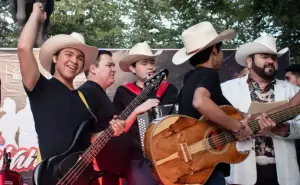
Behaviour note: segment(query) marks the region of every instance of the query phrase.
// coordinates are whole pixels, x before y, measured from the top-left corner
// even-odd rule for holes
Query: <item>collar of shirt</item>
[[[271,89],[273,89],[275,84],[276,84],[276,81],[274,77],[272,80],[271,79],[267,86],[263,89],[260,88],[259,84],[250,77],[250,75],[248,75],[247,83],[250,85],[251,85],[257,90],[259,90],[263,93],[267,92]]]

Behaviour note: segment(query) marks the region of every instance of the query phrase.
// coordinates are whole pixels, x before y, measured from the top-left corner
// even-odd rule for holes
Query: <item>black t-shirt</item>
[[[179,100],[179,114],[187,115],[195,118],[198,119],[202,116],[201,115],[198,111],[198,110],[193,107],[193,103],[194,94],[197,88],[203,87],[209,91],[211,95],[211,99],[218,105],[231,105],[229,101],[224,97],[221,90],[218,72],[214,69],[210,68],[200,67],[195,69],[188,72],[185,77],[184,81],[184,85],[181,92]]]
[[[116,91],[113,102],[115,106],[119,112],[123,111],[133,100],[136,96],[136,94],[134,94],[126,88],[123,86],[119,86]],[[138,127],[137,120],[132,126],[127,134],[131,139],[132,145],[132,152],[131,150],[132,159],[137,159],[135,160],[143,159],[143,153],[142,151]],[[160,105],[171,104],[175,102],[176,100],[177,95],[178,91],[175,86],[174,86],[170,83],[167,89],[160,99]],[[152,91],[147,97],[147,99],[152,98],[156,98],[156,92]],[[142,89],[135,84],[138,88]]]
[[[184,81],[184,85],[180,94],[179,101],[179,114],[190,116],[194,118],[199,119],[201,115],[198,110],[193,107],[193,99],[196,89],[201,87],[206,89],[210,92],[212,100],[218,105],[231,105],[229,101],[224,97],[221,90],[218,72],[214,69],[210,68],[200,67],[195,69],[188,72],[185,77]],[[220,163],[217,167],[218,170],[223,172],[226,177],[230,174],[230,165],[228,164]]]
[[[94,127],[93,131],[99,132],[105,129],[109,126],[109,122],[112,120],[114,115],[118,115],[118,112],[114,105],[111,101],[102,87],[98,84],[92,81],[87,81],[81,86],[77,89],[84,94],[88,104],[98,120],[98,123]],[[125,133],[117,137],[112,137],[101,151],[97,156],[96,159],[100,169],[104,169],[111,172],[116,173],[123,173],[127,170],[130,159],[130,144],[128,136],[127,137]]]
[[[77,130],[82,122],[91,118],[91,116],[86,107],[78,95],[78,91],[69,89],[65,85],[55,78],[47,79],[41,74],[39,79],[36,85],[32,91],[28,91],[25,86],[25,90],[29,98],[32,112],[34,118],[36,131],[38,135],[39,145],[42,159],[46,159],[65,152],[71,145],[75,137]],[[90,138],[89,133],[84,133],[81,145],[83,150],[89,146]]]

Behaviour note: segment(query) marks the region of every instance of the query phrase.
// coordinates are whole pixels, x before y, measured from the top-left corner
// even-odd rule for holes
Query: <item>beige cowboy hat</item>
[[[77,49],[83,52],[85,58],[84,65],[80,73],[86,71],[90,66],[96,59],[98,54],[98,49],[95,47],[86,45],[85,42],[84,38],[81,34],[74,32],[73,33],[69,35],[65,34],[61,34],[51,37],[47,40],[44,43],[41,47],[39,55],[39,59],[42,66],[46,71],[50,72],[53,58],[53,55],[58,51],[65,48],[72,48]]]
[[[146,42],[137,43],[137,44],[131,48],[127,56],[124,57],[120,60],[119,65],[120,69],[125,72],[130,72],[129,66],[138,61],[146,59],[152,59],[156,57],[162,53],[162,50],[158,50],[155,54],[153,54],[150,47],[147,42]]]
[[[278,56],[279,57],[281,56],[289,50],[288,48],[285,48],[277,52],[276,45],[276,40],[274,37],[268,36],[262,36],[256,39],[252,42],[247,43],[240,46],[236,52],[235,57],[237,63],[244,67],[247,66],[247,62],[246,60],[248,56],[254,54],[259,53],[274,54]]]
[[[201,51],[202,51],[222,41],[224,41],[229,40],[233,38],[235,34],[235,30],[231,29],[226,30],[218,34],[213,26],[210,22],[205,21],[197,24],[189,28],[182,33],[182,39],[185,47],[177,51],[173,57],[172,62],[176,65],[182,64],[183,63],[187,61],[193,56]]]

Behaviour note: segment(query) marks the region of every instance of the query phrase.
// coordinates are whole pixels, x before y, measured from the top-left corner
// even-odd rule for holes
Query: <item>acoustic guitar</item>
[[[157,177],[164,185],[183,184],[204,184],[209,178],[217,164],[222,163],[235,164],[244,161],[248,156],[251,150],[241,151],[237,151],[237,141],[230,131],[215,125],[214,123],[203,117],[199,120],[183,115],[170,115],[153,121],[146,130],[144,143],[146,156],[152,161],[154,173]],[[268,116],[277,123],[281,123],[297,116],[300,112],[300,105],[298,105],[270,115]],[[243,119],[242,113],[236,109],[230,106],[221,106],[221,109],[234,119],[239,120]],[[249,125],[253,132],[256,133],[261,129],[257,120],[249,121]]]

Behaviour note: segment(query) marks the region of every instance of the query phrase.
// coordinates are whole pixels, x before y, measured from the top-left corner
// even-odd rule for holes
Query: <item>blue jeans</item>
[[[130,166],[125,178],[126,184],[127,185],[158,185],[152,173],[148,163],[146,160],[133,160],[130,162]]]
[[[212,174],[208,180],[205,184],[206,185],[226,185],[225,177],[224,176],[223,172],[217,171],[219,170],[214,170]]]

